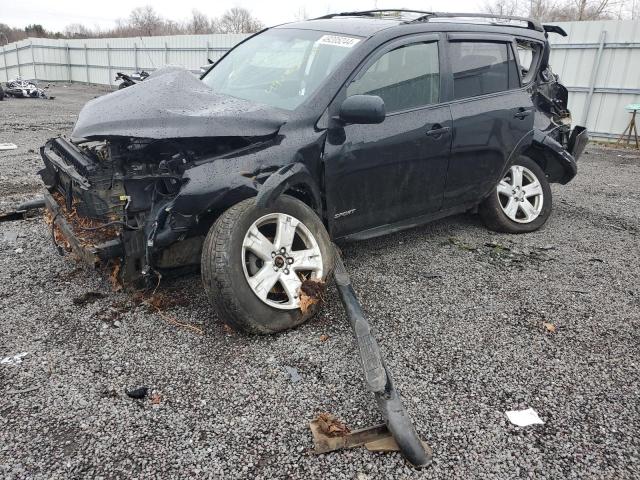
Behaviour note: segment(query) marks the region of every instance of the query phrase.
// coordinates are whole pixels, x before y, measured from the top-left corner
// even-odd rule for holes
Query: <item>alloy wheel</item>
[[[497,187],[497,193],[499,202],[502,209],[509,219],[518,223],[529,223],[535,220],[540,214],[542,210],[544,199],[543,191],[541,183],[533,172],[527,168],[519,165],[512,165]]]
[[[254,294],[262,301],[272,307],[285,310],[300,308],[300,287],[305,279],[321,279],[323,274],[322,255],[318,244],[308,228],[300,221],[291,215],[280,213],[271,213],[260,218],[253,223],[245,235],[242,247],[242,260],[245,277]]]

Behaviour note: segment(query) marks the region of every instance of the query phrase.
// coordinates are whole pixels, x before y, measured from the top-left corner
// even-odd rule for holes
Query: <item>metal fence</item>
[[[552,44],[552,50],[550,62],[554,71],[559,74],[562,82],[569,89],[569,104],[575,124],[587,125],[591,136],[604,140],[617,138],[626,127],[630,119],[630,113],[625,111],[625,106],[632,103],[640,103],[640,21],[593,21],[559,23],[569,34],[565,38],[551,33],[549,37]]]
[[[64,40],[33,38],[3,46],[0,59],[0,81],[11,79],[17,76],[50,81],[60,81],[112,85],[117,71],[129,73],[142,69],[152,71],[165,65],[181,65],[195,72],[199,71],[200,66],[207,64],[207,59],[216,60],[225,52],[247,36],[242,34],[213,34],[211,35],[178,35],[174,36],[73,40]]]
[[[558,23],[570,34],[564,38],[554,34],[549,37],[552,44],[551,65],[570,92],[569,101],[575,123],[587,126],[594,136],[603,139],[614,139],[623,131],[629,120],[629,115],[623,107],[630,103],[640,103],[640,21],[595,21]],[[65,40],[45,39],[29,39],[2,47],[0,59],[0,81],[20,76],[52,81],[82,82],[112,85],[117,71],[130,72],[142,69],[150,71],[168,64],[181,65],[195,72],[210,59],[215,60],[247,35],[188,35],[110,39]]]

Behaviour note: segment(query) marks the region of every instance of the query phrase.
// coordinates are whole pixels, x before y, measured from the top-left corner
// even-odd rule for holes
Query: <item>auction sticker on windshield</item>
[[[335,35],[323,35],[317,42],[318,45],[329,45],[341,47],[351,48],[361,41],[360,39],[351,37]]]

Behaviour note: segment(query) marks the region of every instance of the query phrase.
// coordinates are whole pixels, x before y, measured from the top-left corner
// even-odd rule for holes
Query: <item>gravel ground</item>
[[[111,292],[106,279],[54,254],[48,229],[39,217],[0,225],[0,358],[27,352],[20,362],[0,364],[0,476],[4,478],[300,478],[640,478],[640,389],[638,356],[640,324],[640,153],[590,147],[580,162],[580,174],[569,186],[554,186],[554,213],[544,230],[519,237],[488,232],[474,215],[461,215],[406,232],[343,247],[345,262],[419,433],[434,447],[434,465],[418,472],[407,465],[399,454],[375,454],[359,449],[314,456],[308,424],[322,410],[334,413],[354,429],[381,421],[372,396],[365,391],[352,336],[334,288],[330,288],[326,305],[318,318],[294,331],[271,337],[248,337],[228,331],[213,317],[196,275],[166,283],[160,288],[176,298],[188,298],[159,314],[133,302],[128,294]],[[10,100],[0,103],[0,142],[15,142],[19,149],[0,153],[0,211],[40,190],[38,148],[51,136],[69,132],[82,103],[106,90],[94,87],[54,85],[55,100]],[[533,407],[546,424],[520,428],[509,424],[504,411]],[[141,401],[126,397],[125,389],[145,384],[154,394]],[[92,290],[104,295],[78,306],[73,299]],[[284,367],[295,367],[302,378],[293,383]],[[555,334],[544,327],[545,322],[556,327]]]

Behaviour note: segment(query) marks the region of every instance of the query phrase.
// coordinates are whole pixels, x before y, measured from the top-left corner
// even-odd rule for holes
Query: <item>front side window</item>
[[[332,73],[339,64],[361,40],[360,38],[310,30],[284,29],[269,30],[252,38],[235,48],[217,64],[210,71],[203,79],[215,92],[288,110],[294,110],[315,92],[323,80]]]
[[[510,45],[506,43],[472,42],[452,42],[450,46],[453,77],[454,81],[454,98],[458,99],[471,97],[504,91],[519,87],[519,76],[516,63]]]
[[[358,78],[347,87],[347,96],[362,94],[379,96],[384,100],[387,113],[419,107],[439,102],[439,88],[440,82],[438,52],[437,42],[417,43],[403,46],[386,53],[374,63]]]

